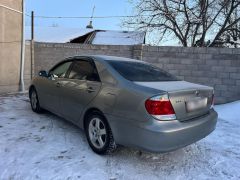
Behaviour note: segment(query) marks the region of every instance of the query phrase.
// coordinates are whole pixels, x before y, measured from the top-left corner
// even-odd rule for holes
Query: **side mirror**
[[[39,76],[44,77],[48,77],[48,73],[44,70],[42,70],[39,72]]]

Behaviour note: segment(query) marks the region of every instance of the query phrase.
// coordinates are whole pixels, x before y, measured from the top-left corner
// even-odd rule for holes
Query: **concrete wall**
[[[24,71],[24,76],[25,90],[28,90],[28,88],[31,82],[31,80],[32,74],[31,76],[32,71],[31,67],[32,63],[31,58],[31,43],[30,41],[26,41],[25,52],[25,56]]]
[[[49,69],[58,62],[59,62],[68,57],[76,55],[86,55],[95,54],[119,56],[132,58],[133,56],[133,46],[120,46],[98,45],[91,45],[85,44],[87,45],[70,44],[48,43],[35,43],[34,50],[34,55],[35,74],[39,72],[41,70],[47,70]]]
[[[112,55],[133,58],[140,59],[154,64],[166,70],[184,80],[207,85],[215,87],[216,103],[224,103],[237,100],[240,100],[240,49],[214,48],[194,48],[172,47],[137,46],[113,46],[91,45],[64,44],[46,43],[35,43],[34,50],[34,64],[36,74],[41,69],[47,70],[55,64],[67,57],[76,55],[91,54],[95,54]]]
[[[2,7],[0,7],[0,93],[18,91],[19,86],[20,66],[21,39],[22,29],[21,31],[22,23],[22,14],[10,10]],[[22,0],[1,0],[0,4],[4,5],[22,12]]]
[[[240,49],[216,48],[194,48],[172,47],[143,47],[143,60],[154,64],[164,69],[177,76],[181,79],[195,83],[203,84],[214,87],[215,89],[216,103],[224,103],[233,101],[240,100]]]

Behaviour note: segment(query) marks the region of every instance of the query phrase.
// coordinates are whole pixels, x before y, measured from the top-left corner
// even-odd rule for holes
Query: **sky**
[[[62,16],[69,17],[80,17],[78,16],[91,17],[93,8],[95,6],[94,16],[119,16],[134,15],[132,2],[137,2],[134,0],[74,0],[25,0],[26,8],[26,13],[30,15],[33,10],[36,16],[51,16],[58,17]],[[35,17],[35,27],[49,27],[72,28],[85,28],[89,23],[90,19],[63,19],[65,18],[57,19],[53,19],[39,18]],[[123,18],[108,18],[104,19],[93,19],[93,25],[94,29],[111,30],[132,30],[134,29],[129,29],[121,25]],[[162,45],[177,45],[176,40],[170,39],[165,42],[161,42]],[[26,26],[31,26],[31,18],[28,16],[26,16]],[[151,43],[152,38],[148,32],[146,39],[146,43]]]
[[[94,16],[112,16],[131,15],[132,8],[130,3],[126,0],[117,1],[111,0],[26,0],[25,2],[26,6],[26,10],[27,14],[31,14],[33,10],[36,16],[91,16],[93,7],[95,6]],[[88,23],[89,23],[89,19],[51,19],[35,18],[35,26],[42,26],[46,27],[53,26],[75,28],[85,28]],[[113,18],[109,19],[93,19],[93,25],[95,29],[120,30],[125,29],[121,27],[121,18]],[[31,21],[30,17],[26,17],[26,25],[29,26],[31,25]]]

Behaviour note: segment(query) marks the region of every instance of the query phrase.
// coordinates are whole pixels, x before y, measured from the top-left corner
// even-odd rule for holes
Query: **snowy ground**
[[[83,132],[73,125],[54,115],[49,113],[39,115],[32,112],[27,97],[23,95],[11,95],[7,96],[0,96],[0,179],[95,179],[173,179],[240,179],[240,101],[224,105],[216,106],[219,116],[219,121],[216,130],[206,138],[194,144],[182,149],[173,152],[162,154],[156,154],[144,152],[142,154],[137,150],[121,147],[114,155],[101,156],[94,154],[89,147]]]

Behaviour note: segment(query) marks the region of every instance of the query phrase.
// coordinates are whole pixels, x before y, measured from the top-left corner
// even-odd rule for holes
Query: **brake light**
[[[171,120],[176,119],[176,116],[174,110],[170,101],[168,95],[158,95],[146,100],[145,103],[145,107],[148,113],[154,117],[155,118],[159,120]]]

